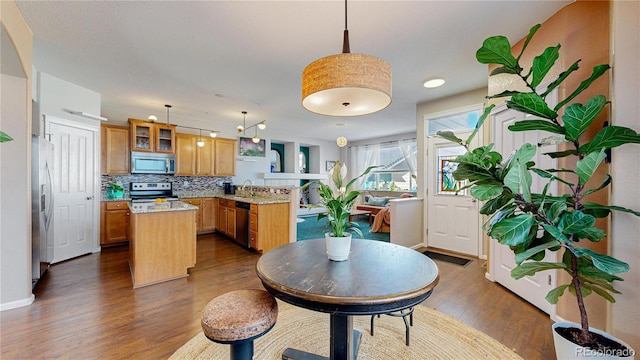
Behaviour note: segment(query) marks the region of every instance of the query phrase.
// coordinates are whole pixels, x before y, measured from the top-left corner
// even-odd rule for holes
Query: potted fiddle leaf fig
[[[604,95],[596,95],[583,104],[571,101],[610,69],[609,65],[599,65],[594,67],[591,75],[575,89],[567,89],[568,96],[553,107],[546,104],[546,97],[578,69],[580,60],[576,61],[543,89],[538,89],[559,57],[560,45],[549,47],[534,59],[530,69],[524,69],[519,61],[521,57],[540,25],[535,25],[530,31],[518,56],[511,54],[511,45],[505,36],[488,37],[475,55],[479,63],[500,65],[489,75],[509,74],[523,82],[527,91],[507,91],[487,98],[511,97],[506,102],[507,107],[534,117],[509,125],[510,132],[543,131],[551,134],[542,144],[566,144],[565,150],[544,154],[553,158],[575,158],[575,166],[559,169],[538,169],[532,160],[538,150],[536,144],[525,144],[509,155],[492,150],[493,144],[472,149],[469,145],[494,106],[487,106],[474,131],[465,141],[451,132],[440,132],[438,135],[465,147],[468,152],[455,158],[458,165],[453,175],[456,180],[462,181],[472,197],[483,202],[480,213],[489,216],[483,227],[489,236],[512,249],[515,255],[516,267],[510,272],[513,278],[518,279],[546,270],[565,270],[571,278],[569,283],[561,284],[546,295],[546,300],[553,304],[565,293],[575,296],[582,323],[554,324],[554,341],[558,358],[582,356],[590,353],[596,356],[611,355],[633,355],[634,351],[624,342],[598,330],[589,327],[588,316],[584,301],[585,297],[595,294],[615,303],[613,295],[619,293],[614,287],[614,282],[623,280],[618,274],[627,272],[630,267],[627,263],[584,246],[587,242],[598,242],[606,237],[605,231],[595,226],[596,218],[607,218],[612,211],[621,211],[640,216],[638,211],[609,204],[600,204],[589,200],[589,195],[606,189],[612,178],[608,174],[596,183],[590,181],[597,169],[605,163],[609,149],[623,145],[640,143],[640,135],[634,130],[618,126],[601,127],[594,122],[600,113],[610,105]],[[561,251],[560,260],[553,262],[543,261],[546,251]],[[536,193],[532,188],[533,177],[540,177],[545,185],[542,193]],[[563,352],[562,343],[567,341],[580,347]],[[559,185],[559,196],[549,195],[549,189]],[[596,133],[592,138],[586,138],[585,133]]]
[[[352,235],[349,231],[352,231],[363,237],[363,235],[357,224],[349,221],[351,210],[357,198],[361,193],[357,190],[351,190],[351,187],[356,180],[369,173],[375,166],[368,167],[363,173],[344,184],[347,173],[346,165],[337,160],[329,173],[331,182],[328,184],[321,182],[311,182],[304,185],[302,189],[303,191],[312,184],[318,184],[317,190],[320,197],[320,205],[325,206],[326,212],[319,213],[317,219],[327,218],[330,231],[325,234],[325,238],[327,246],[327,253],[330,260],[337,261],[344,261],[348,259]]]

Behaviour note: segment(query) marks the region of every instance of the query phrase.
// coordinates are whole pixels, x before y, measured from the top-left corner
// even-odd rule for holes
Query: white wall
[[[0,128],[11,136],[15,140],[0,144],[0,311],[30,304],[34,300],[31,291],[31,220],[30,212],[31,206],[30,185],[31,127],[31,93],[32,35],[13,1],[0,1],[0,61],[2,62],[0,80],[1,85],[0,98]]]
[[[26,79],[8,75],[2,74],[1,79],[2,85],[0,118],[5,120],[1,123],[3,131],[13,137],[13,141],[0,144],[0,197],[1,201],[0,216],[0,254],[1,274],[0,309],[4,310],[29,304],[34,300],[31,291],[31,209],[27,199],[30,192],[30,152],[25,150],[30,148],[31,140],[28,122],[26,90],[27,84]],[[22,120],[6,121],[9,119],[20,119]]]
[[[315,169],[319,167],[319,174],[326,174],[325,165],[325,161],[334,161],[340,159],[340,150],[335,142],[304,138],[288,138],[287,136],[277,135],[276,143],[285,143],[285,168],[286,172],[293,172],[298,170],[297,162],[298,150],[302,146],[307,146],[312,147],[313,151],[310,150],[310,164],[310,169]],[[271,139],[268,133],[261,131],[260,136],[265,136],[267,153],[265,157],[245,157],[237,156],[236,169],[236,176],[232,177],[232,180],[235,185],[241,185],[247,179],[251,179],[254,185],[263,185],[264,181],[260,175],[264,173],[270,172],[270,162],[269,151],[271,147]],[[288,171],[293,167],[294,171]],[[237,155],[238,149],[235,150]],[[316,173],[314,171],[309,172]],[[314,162],[319,161],[319,163]]]
[[[640,112],[640,69],[637,62],[640,57],[640,43],[637,36],[640,32],[640,1],[613,1],[612,6],[612,43],[614,48],[611,63],[613,67],[612,108],[612,125],[626,126],[640,132],[639,116]],[[640,218],[627,213],[615,212],[612,217],[610,239],[611,237],[611,255],[630,264],[630,273],[620,275],[625,281],[616,283],[615,287],[623,293],[616,297],[617,303],[610,305],[609,330],[612,334],[630,344],[636,352],[640,351],[640,310],[638,300],[640,296],[640,243],[638,239],[640,232]],[[611,171],[613,180],[611,188],[611,203],[636,210],[640,210],[640,189],[637,182],[640,177],[640,159],[638,155],[640,145],[630,144],[612,150],[612,158]]]
[[[33,76],[36,82],[36,93],[34,97],[39,106],[39,118],[42,119],[43,114],[78,122],[93,126],[99,125],[99,121],[89,119],[69,113],[79,111],[95,115],[100,115],[101,103],[101,95],[94,91],[79,86],[43,72],[39,72]]]

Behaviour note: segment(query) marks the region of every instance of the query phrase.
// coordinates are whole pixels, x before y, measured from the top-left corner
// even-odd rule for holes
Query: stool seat
[[[219,296],[210,301],[203,310],[201,316],[201,323],[205,336],[215,342],[230,344],[254,339],[266,333],[275,325],[278,312],[277,303],[274,297],[266,291],[260,290],[237,290]]]

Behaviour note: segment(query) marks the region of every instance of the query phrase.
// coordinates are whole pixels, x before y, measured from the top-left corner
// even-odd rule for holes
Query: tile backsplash
[[[102,191],[106,191],[108,187],[111,183],[116,183],[121,185],[127,193],[129,191],[131,182],[171,182],[173,192],[192,191],[223,192],[223,182],[231,182],[231,177],[197,176],[179,176],[165,175],[143,174],[137,174],[135,175],[101,175],[101,187]]]

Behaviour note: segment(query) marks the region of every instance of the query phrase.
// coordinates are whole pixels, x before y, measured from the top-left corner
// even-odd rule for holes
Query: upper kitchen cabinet
[[[175,153],[176,131],[176,125],[170,125],[157,123],[153,123],[142,120],[134,119],[129,119],[131,135],[131,150],[134,151],[153,152],[166,153]]]
[[[177,170],[176,175],[189,176],[235,176],[235,140],[220,138],[213,139],[196,135],[178,133],[176,136],[176,152]],[[200,138],[204,144],[202,147],[197,146],[197,142]]]
[[[130,150],[129,127],[109,125],[101,125],[101,174],[106,175],[126,175],[130,173],[130,169],[129,154]]]
[[[216,138],[214,145],[214,151],[215,155],[214,160],[214,174],[220,176],[235,176],[236,152],[236,141],[232,139]]]

